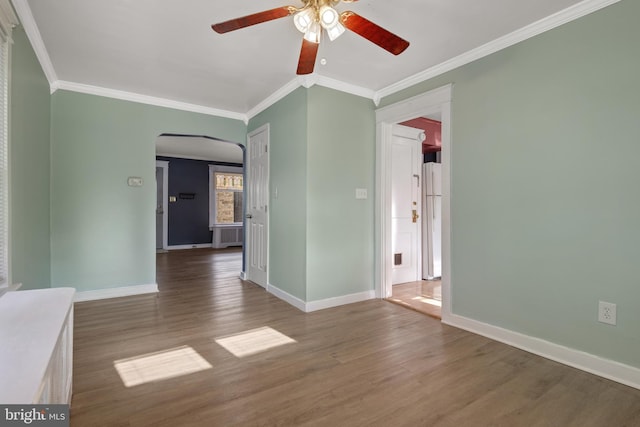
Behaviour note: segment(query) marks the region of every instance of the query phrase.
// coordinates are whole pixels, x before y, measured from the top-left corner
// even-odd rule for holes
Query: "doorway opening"
[[[394,262],[392,268],[392,294],[387,300],[439,319],[441,318],[441,263],[442,259],[441,230],[442,219],[441,164],[441,113],[427,115],[399,123],[393,127],[392,154],[392,246]]]
[[[245,150],[244,145],[207,136],[176,134],[162,134],[156,138],[156,183],[157,187],[156,220],[157,278],[160,287],[161,276],[166,276],[167,265],[171,264],[168,257],[178,257],[188,264],[187,259],[213,260],[218,252],[233,253],[239,262],[231,262],[237,276],[243,277],[245,269],[245,211],[244,202],[245,198],[244,179]]]
[[[418,117],[439,118],[441,123],[441,152],[440,156],[442,173],[441,188],[442,221],[441,230],[442,247],[441,260],[441,281],[440,285],[441,305],[441,319],[446,323],[451,314],[451,290],[450,239],[451,233],[450,210],[450,189],[451,117],[451,96],[452,86],[448,85],[380,109],[376,110],[377,133],[376,156],[376,289],[378,298],[390,298],[393,294],[393,268],[395,260],[393,249],[393,223],[392,158],[393,130],[395,125],[409,121]],[[435,288],[431,295],[435,295]]]
[[[168,173],[169,163],[168,161],[156,160],[156,253],[166,253],[168,250],[168,199],[167,195],[168,189]]]

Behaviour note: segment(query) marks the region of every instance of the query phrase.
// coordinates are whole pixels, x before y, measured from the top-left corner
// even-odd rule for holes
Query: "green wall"
[[[355,188],[367,188],[373,195],[375,138],[374,104],[369,100],[318,86],[309,89],[299,88],[249,121],[249,132],[254,130],[266,123],[270,123],[270,178],[271,184],[269,282],[274,286],[304,301],[308,302],[373,290],[373,199],[355,200]]]
[[[374,252],[373,203],[375,159],[375,124],[374,103],[370,100],[314,85],[308,92],[307,207],[307,300],[311,301],[373,290]],[[364,188],[368,190],[368,200],[355,200],[355,188]]]
[[[453,82],[451,219],[452,225],[452,301],[454,313],[635,366],[640,368],[640,284],[640,192],[637,187],[640,182],[640,57],[638,53],[640,1],[627,0],[384,99],[383,106],[449,83]],[[614,327],[597,323],[597,304],[600,299],[618,304],[618,325]]]
[[[246,126],[240,121],[60,90],[52,94],[51,146],[51,286],[72,286],[81,291],[155,283],[155,140],[160,133],[172,133],[206,135],[243,143],[246,137]],[[128,176],[138,176],[144,179],[143,187],[127,187]]]
[[[49,85],[22,27],[16,27],[13,31],[14,42],[11,46],[11,75],[10,146],[11,224],[11,273],[13,283],[23,282],[22,289],[50,288],[50,191],[49,186],[50,164],[49,139],[50,117],[50,100]]]
[[[270,284],[306,302],[306,224],[307,208],[306,203],[307,159],[307,89],[299,88],[249,121],[248,131],[252,131],[267,123],[270,127],[270,156],[269,257],[268,276]],[[276,199],[276,188],[278,195]]]
[[[640,367],[640,285],[640,247],[640,192],[636,191],[640,176],[640,119],[640,58],[636,52],[640,31],[635,22],[640,13],[640,2],[624,0],[598,12],[383,99],[381,107],[453,82],[452,161],[452,299],[453,313]],[[237,121],[58,90],[49,100],[46,82],[21,31],[17,29],[12,82],[12,265],[15,281],[23,281],[27,287],[74,286],[81,290],[154,283],[154,140],[162,132],[204,134],[244,143],[246,126]],[[370,101],[322,88],[298,89],[250,121],[249,130],[271,123],[270,283],[306,302],[372,289],[373,235],[374,114]],[[615,328],[596,322],[598,299],[618,304],[618,324]],[[143,188],[128,188],[127,176],[143,176]],[[370,199],[354,200],[354,188],[368,188]],[[49,273],[48,231],[51,236],[51,277]],[[50,154],[46,149],[50,113]]]

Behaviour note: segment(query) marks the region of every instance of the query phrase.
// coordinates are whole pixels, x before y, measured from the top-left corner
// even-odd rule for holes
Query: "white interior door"
[[[250,133],[248,137],[248,177],[247,195],[248,199],[246,220],[248,247],[247,254],[247,278],[257,284],[266,288],[268,281],[268,220],[269,180],[269,128],[267,124]]]
[[[420,188],[421,164],[421,141],[419,130],[402,126],[394,126],[391,148],[391,167],[392,201],[391,215],[392,227],[392,285],[420,280],[421,272],[421,223],[419,219],[422,205]]]

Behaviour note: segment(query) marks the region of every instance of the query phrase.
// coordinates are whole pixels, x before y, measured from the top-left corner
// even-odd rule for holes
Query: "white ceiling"
[[[229,142],[203,137],[178,136],[174,135],[160,135],[156,141],[156,155],[161,156],[214,161],[243,164],[243,150],[237,144]]]
[[[296,0],[191,0],[171,1],[141,0],[13,0],[23,24],[30,10],[53,68],[50,79],[128,92],[244,114],[295,79],[301,38],[289,17],[221,35],[211,31],[211,24],[288,4],[300,6]],[[361,0],[356,3],[337,5],[339,11],[352,10],[410,41],[408,50],[396,57],[355,34],[348,32],[333,42],[323,39],[316,64],[316,75],[352,85],[373,93],[438,65],[580,2],[576,0]],[[328,64],[320,65],[320,58],[326,58]],[[34,31],[26,29],[33,40]],[[594,3],[598,0],[586,0],[582,3]]]

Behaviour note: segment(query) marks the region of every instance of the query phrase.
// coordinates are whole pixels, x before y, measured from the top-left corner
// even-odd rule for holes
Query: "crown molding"
[[[317,85],[371,99],[378,106],[382,98],[405,89],[492,54],[511,46],[616,3],[621,0],[585,0],[501,37],[427,69],[377,91],[354,85],[314,73],[297,77],[278,90],[247,112],[248,119],[252,118],[286,96],[300,86],[307,88]]]
[[[583,1],[492,41],[425,70],[377,91],[374,96],[375,101],[410,87],[487,56],[550,30],[616,3],[621,0],[585,0]]]
[[[49,83],[51,92],[52,94],[54,92],[53,85],[58,79],[54,68],[34,18],[31,10],[26,0],[13,0],[12,2],[21,23],[33,48],[37,58]]]
[[[59,89],[87,94],[140,103],[150,105],[192,112],[244,121],[246,124],[247,118],[246,114],[224,110],[162,98],[96,86],[58,80],[51,85],[54,91]]]
[[[331,78],[320,75],[316,73],[299,76],[290,81],[264,100],[262,101],[247,112],[247,117],[251,119],[277,102],[292,92],[299,87],[304,87],[308,89],[315,85],[332,89],[358,96],[374,100],[375,93],[373,90],[347,83]]]
[[[29,6],[26,0],[12,0],[13,4],[19,19],[29,39],[49,83],[51,94],[60,89],[175,109],[240,120],[247,124],[249,120],[268,108],[301,86],[308,88],[317,85],[370,99],[378,106],[381,99],[385,97],[494,53],[616,3],[621,0],[586,0],[469,51],[449,60],[415,74],[407,78],[376,91],[347,83],[315,73],[309,75],[296,77],[245,113],[241,113],[144,95],[113,89],[59,80],[57,76]]]
[[[300,85],[308,89],[315,85],[316,84],[318,80],[318,76],[315,72],[311,74],[303,75],[298,76],[298,78]]]
[[[317,75],[317,79],[316,83],[317,85],[336,90],[350,94],[362,97],[369,99],[374,100],[375,91],[370,89],[355,85],[331,78],[320,75]]]

